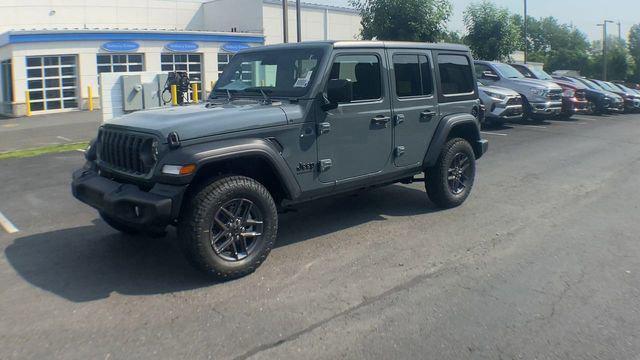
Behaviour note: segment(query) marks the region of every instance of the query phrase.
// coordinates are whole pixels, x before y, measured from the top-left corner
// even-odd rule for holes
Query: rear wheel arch
[[[476,159],[482,157],[482,149],[477,147],[481,138],[479,124],[476,118],[470,114],[457,114],[451,115],[442,119],[431,142],[424,159],[423,163],[423,167],[429,167],[434,165],[437,161],[443,146],[450,140],[454,138],[461,138],[466,140],[473,147]]]

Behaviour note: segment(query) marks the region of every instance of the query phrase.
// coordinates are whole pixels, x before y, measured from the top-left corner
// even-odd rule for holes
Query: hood
[[[136,130],[160,133],[165,140],[171,132],[177,132],[181,140],[185,140],[245,130],[263,128],[287,124],[287,118],[280,103],[264,104],[253,101],[244,101],[240,100],[227,104],[207,107],[203,105],[195,105],[166,108],[135,112],[106,122],[104,124],[120,126]]]
[[[515,96],[519,95],[517,92],[510,89],[505,88],[496,86],[490,86],[480,85],[479,83],[478,88],[479,90],[485,92],[490,92],[495,93],[506,96]]]
[[[527,86],[536,88],[540,89],[557,90],[561,90],[560,86],[551,81],[535,79],[523,78],[519,78],[515,79],[510,79],[521,84],[523,84]]]

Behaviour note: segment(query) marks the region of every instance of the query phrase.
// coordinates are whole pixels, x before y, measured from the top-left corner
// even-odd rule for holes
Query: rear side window
[[[393,59],[394,65],[397,97],[405,97],[428,96],[433,94],[433,84],[430,64],[426,55],[394,55]]]
[[[469,60],[466,56],[457,55],[442,54],[438,56],[438,63],[442,93],[446,96],[461,95],[465,95],[473,93],[475,88],[474,85],[473,72]]]
[[[338,55],[334,61],[329,79],[347,80],[353,82],[353,101],[374,100],[382,98],[382,84],[379,58],[374,55]]]

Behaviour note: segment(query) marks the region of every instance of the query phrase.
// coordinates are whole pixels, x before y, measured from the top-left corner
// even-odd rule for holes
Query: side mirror
[[[482,77],[483,79],[492,80],[499,80],[499,76],[494,73],[490,71],[485,71],[482,73]]]
[[[326,111],[331,110],[337,108],[340,103],[350,103],[353,99],[353,84],[350,80],[333,79],[329,81],[327,88],[326,102],[323,106],[323,110]]]

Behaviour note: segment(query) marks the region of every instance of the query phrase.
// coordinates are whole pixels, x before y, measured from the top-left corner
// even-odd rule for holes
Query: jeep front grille
[[[155,165],[156,159],[156,146],[154,137],[145,134],[120,131],[111,129],[103,128],[99,132],[97,155],[101,163],[114,170],[133,175],[145,175],[149,173]]]

